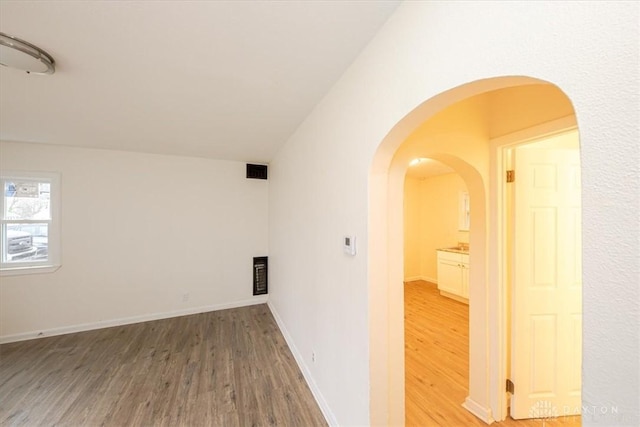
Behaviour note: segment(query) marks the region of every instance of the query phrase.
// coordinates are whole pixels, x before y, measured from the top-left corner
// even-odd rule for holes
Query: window
[[[469,231],[470,225],[470,209],[469,194],[466,192],[460,192],[459,201],[459,228],[458,226],[459,231]]]
[[[38,273],[55,271],[60,265],[59,201],[60,195],[59,175],[52,173],[20,172],[3,172],[0,181],[3,196],[0,206],[0,230],[1,234],[0,249],[0,274],[6,275]]]

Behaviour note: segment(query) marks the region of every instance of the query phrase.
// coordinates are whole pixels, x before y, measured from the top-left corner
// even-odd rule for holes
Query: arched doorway
[[[526,77],[500,77],[465,84],[428,100],[399,122],[379,146],[370,171],[369,242],[370,339],[371,419],[374,425],[402,425],[404,421],[404,376],[403,297],[399,287],[394,285],[403,281],[402,207],[404,175],[410,161],[417,156],[427,156],[451,166],[467,182],[473,213],[470,226],[470,256],[473,260],[473,270],[470,275],[469,349],[469,395],[463,405],[473,414],[488,423],[504,417],[506,409],[502,398],[504,394],[505,344],[505,298],[502,280],[502,263],[497,254],[504,250],[497,210],[497,170],[501,168],[499,164],[498,146],[491,143],[490,134],[482,135],[480,122],[472,123],[472,132],[449,133],[450,143],[443,149],[442,140],[420,131],[423,125],[448,108],[459,103],[461,109],[482,109],[481,100],[468,101],[479,95],[502,89],[534,85],[552,89],[565,98],[561,91],[546,82]],[[455,141],[468,141],[470,137],[484,138],[484,144],[456,144]],[[559,120],[554,126],[564,126],[567,121]],[[425,144],[430,145],[430,152],[425,152]]]
[[[463,178],[453,169],[428,157],[422,157],[411,163],[405,178],[404,201],[404,281],[402,285],[404,292],[405,388],[405,418],[407,426],[424,425],[468,425],[475,421],[473,416],[459,406],[468,395],[469,331],[468,277],[473,265],[469,260],[469,255],[463,249],[469,244],[468,217],[468,188]]]

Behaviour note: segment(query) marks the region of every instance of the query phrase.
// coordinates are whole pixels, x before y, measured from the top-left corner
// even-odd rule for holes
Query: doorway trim
[[[549,137],[578,130],[575,114],[531,127],[490,140],[491,162],[490,167],[492,172],[489,192],[491,199],[489,203],[491,210],[495,209],[490,216],[490,222],[489,227],[496,232],[490,234],[489,245],[494,247],[497,258],[495,263],[490,263],[489,270],[489,283],[496,283],[495,287],[489,286],[489,300],[497,302],[497,323],[489,322],[489,329],[491,324],[498,325],[494,332],[497,337],[497,357],[495,361],[490,360],[489,369],[490,383],[492,378],[497,378],[496,384],[490,384],[490,405],[494,409],[494,416],[497,421],[503,421],[508,415],[508,394],[504,388],[508,377],[507,365],[508,347],[508,324],[509,318],[507,314],[509,301],[507,299],[507,228],[507,184],[505,179],[507,168],[507,153],[510,149]],[[488,331],[490,337],[493,331]]]
[[[371,426],[404,426],[404,353],[402,296],[393,289],[403,280],[402,251],[402,186],[398,184],[406,169],[396,163],[395,156],[406,139],[425,121],[457,102],[485,92],[510,87],[531,84],[554,84],[548,81],[526,76],[497,76],[460,84],[435,94],[403,115],[380,143],[371,159],[369,174],[368,223],[367,242],[369,357],[369,413]],[[495,251],[497,244],[496,229],[496,151],[490,148],[488,173],[482,191],[488,193],[483,203],[484,214],[488,217],[481,230],[486,236],[481,245],[476,247],[482,254],[476,261],[483,264],[478,274],[482,276],[478,291],[474,323],[479,333],[472,339],[470,334],[470,350],[477,366],[469,368],[477,370],[477,376],[469,379],[470,398],[465,403],[465,407],[489,425],[500,413],[499,407],[504,388],[498,367],[502,368],[499,344],[500,321],[505,321],[500,309],[505,302],[498,300],[497,283],[498,264]],[[398,206],[395,211],[389,206]]]

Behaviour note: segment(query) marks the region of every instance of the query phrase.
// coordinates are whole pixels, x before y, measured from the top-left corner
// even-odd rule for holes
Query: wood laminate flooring
[[[251,306],[7,344],[0,346],[0,426],[231,426],[327,426],[325,421],[296,363],[267,306],[263,305]]]
[[[468,394],[469,353],[468,348],[468,306],[440,295],[435,284],[423,281],[405,283],[405,414],[407,426],[486,426],[486,424],[471,414],[461,406]],[[579,416],[541,420],[514,420],[508,417],[505,421],[492,424],[492,426],[525,427],[560,426],[566,427],[582,425]]]

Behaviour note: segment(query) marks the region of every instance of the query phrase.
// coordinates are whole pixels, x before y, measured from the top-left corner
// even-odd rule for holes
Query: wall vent
[[[268,293],[268,257],[253,257],[253,295],[263,295]]]
[[[260,179],[267,180],[267,165],[251,164],[246,164],[246,178],[251,179]]]

